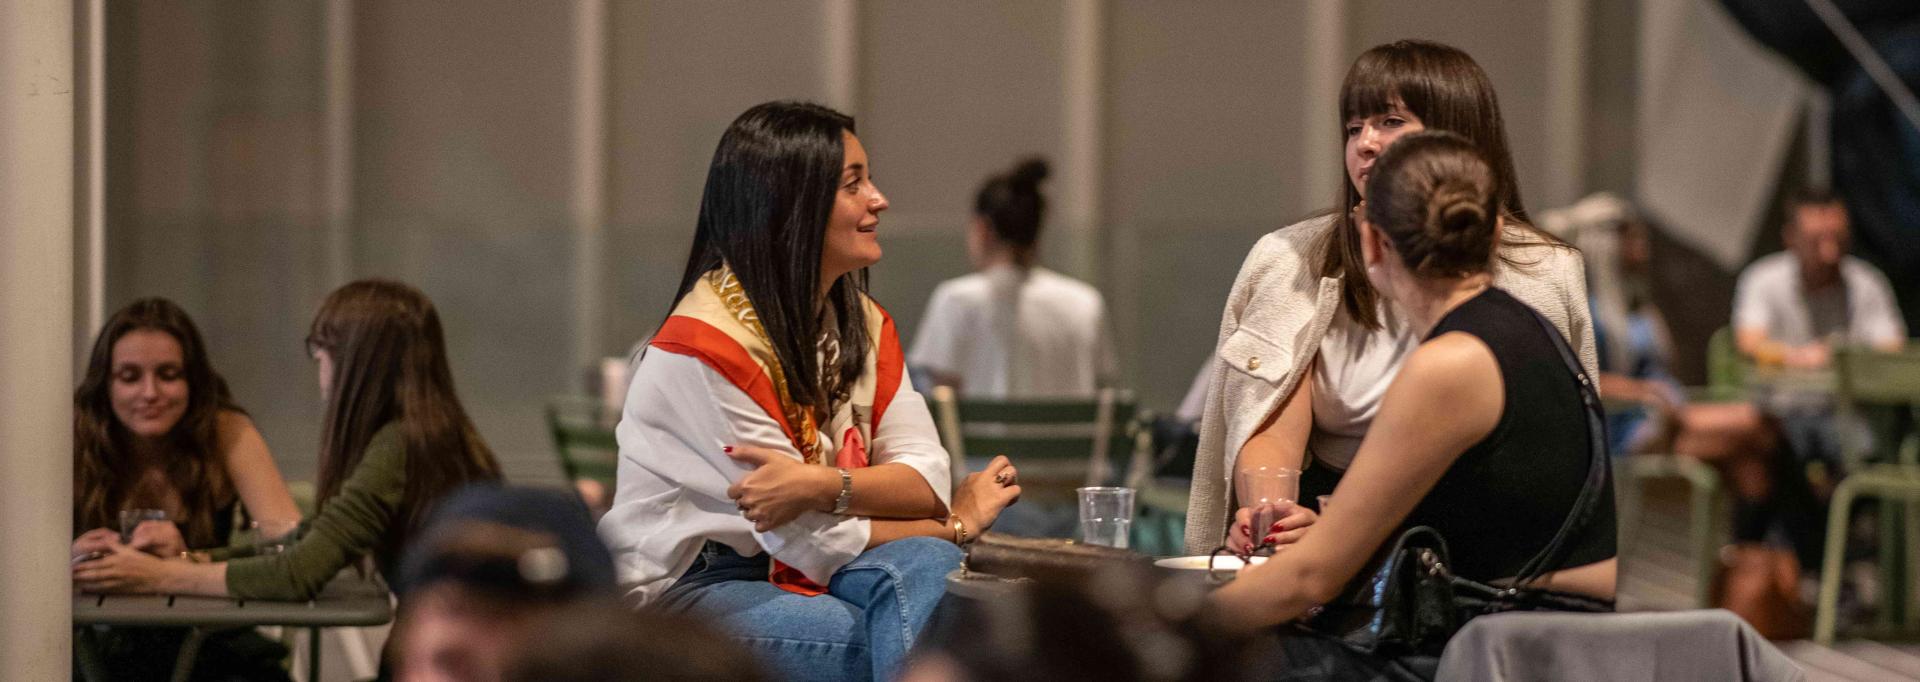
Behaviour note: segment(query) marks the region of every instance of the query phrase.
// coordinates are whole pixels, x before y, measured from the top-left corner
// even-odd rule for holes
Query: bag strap
[[[1610,470],[1608,465],[1604,416],[1596,388],[1557,328],[1538,312],[1529,308],[1536,321],[1540,324],[1569,371],[1576,378],[1588,424],[1588,448],[1589,468],[1584,484],[1561,527],[1546,547],[1524,565],[1514,584],[1518,586],[1526,586],[1547,572],[1548,567],[1557,565],[1573,535],[1591,520],[1600,502]]]

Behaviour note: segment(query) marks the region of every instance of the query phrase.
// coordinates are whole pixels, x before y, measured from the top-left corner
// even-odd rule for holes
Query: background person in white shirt
[[[1032,158],[1019,162],[1011,171],[986,179],[976,196],[966,244],[976,272],[941,283],[932,295],[909,356],[909,364],[936,385],[948,385],[969,396],[989,398],[1089,397],[1114,377],[1116,364],[1102,295],[1090,285],[1037,265],[1037,246],[1045,215],[1045,198],[1038,186],[1050,172],[1044,159]]]
[[[1759,364],[1799,369],[1823,369],[1830,366],[1835,345],[1856,345],[1891,351],[1901,349],[1907,334],[1886,276],[1865,261],[1849,255],[1850,229],[1847,210],[1836,195],[1817,190],[1802,192],[1790,198],[1782,238],[1788,250],[1760,258],[1742,271],[1736,286],[1731,323],[1739,352]],[[1778,417],[1792,450],[1802,461],[1815,460],[1824,463],[1833,479],[1843,474],[1841,432],[1856,433],[1863,443],[1874,437],[1864,422],[1839,419],[1829,394],[1786,391],[1762,396],[1760,408]]]
[[[890,318],[865,295],[865,268],[880,260],[879,215],[889,204],[872,183],[867,156],[849,116],[809,103],[775,102],[750,108],[727,128],[712,159],[688,265],[672,313],[655,333],[635,372],[617,429],[619,456],[614,503],[598,527],[615,558],[616,576],[632,600],[709,618],[752,650],[777,680],[890,679],[926,625],[961,557],[957,545],[986,530],[1021,491],[1004,457],[952,490],[947,454],[939,444],[924,402],[904,381],[904,364]]]
[[[1834,343],[1864,345],[1883,350],[1899,350],[1907,334],[1886,276],[1871,264],[1847,254],[1851,242],[1848,211],[1835,194],[1812,190],[1792,198],[1782,236],[1788,250],[1758,259],[1743,271],[1737,283],[1732,322],[1740,352],[1758,362],[1797,368],[1824,368],[1830,364]]]

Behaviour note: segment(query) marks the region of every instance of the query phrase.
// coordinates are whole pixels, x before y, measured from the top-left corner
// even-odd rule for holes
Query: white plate
[[[1193,556],[1174,557],[1156,560],[1154,564],[1161,567],[1177,569],[1205,571],[1209,569],[1209,555],[1195,555]],[[1241,559],[1230,554],[1221,554],[1212,563],[1214,570],[1225,571],[1238,571],[1245,566]],[[1269,558],[1262,556],[1251,557],[1251,563],[1256,565],[1264,562]]]

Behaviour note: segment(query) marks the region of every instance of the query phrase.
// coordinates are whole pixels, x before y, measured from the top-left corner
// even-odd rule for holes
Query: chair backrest
[[[1856,347],[1844,347],[1835,352],[1835,365],[1841,398],[1855,404],[1904,405],[1920,402],[1920,350],[1910,349],[1891,353]]]
[[[588,479],[610,485],[614,482],[618,453],[618,444],[614,429],[619,414],[593,398],[568,396],[553,399],[546,405],[546,417],[554,442],[561,469],[570,481]]]
[[[1710,337],[1707,349],[1707,380],[1709,392],[1714,399],[1733,399],[1743,395],[1750,362],[1738,352],[1732,327],[1722,326]]]
[[[1872,418],[1889,416],[1885,408],[1910,410],[1914,416],[1904,442],[1898,446],[1898,459],[1904,464],[1918,464],[1914,442],[1920,435],[1911,432],[1920,422],[1920,349],[1909,349],[1889,353],[1861,347],[1843,347],[1835,351],[1834,363],[1840,408],[1855,413],[1866,413],[1882,407],[1876,414],[1865,414],[1870,424],[1887,436],[1899,436],[1890,432],[1897,420],[1879,422]],[[1852,459],[1858,460],[1866,454],[1856,452]],[[1896,451],[1889,441],[1887,451]]]
[[[964,477],[966,457],[1006,454],[1027,471],[1058,469],[1057,462],[1084,468],[1084,480],[1105,483],[1112,471],[1112,461],[1116,454],[1132,452],[1135,442],[1137,404],[1130,392],[1107,388],[1091,399],[991,399],[962,397],[946,386],[933,390],[937,426],[944,444],[953,460],[955,485]],[[1023,479],[1035,478],[1024,474]]]

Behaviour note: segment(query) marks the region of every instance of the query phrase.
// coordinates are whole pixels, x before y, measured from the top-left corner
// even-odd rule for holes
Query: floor
[[[1647,490],[1646,505],[1635,540],[1623,558],[1620,603],[1622,610],[1658,610],[1691,608],[1695,579],[1692,573],[1692,560],[1686,537],[1686,510],[1680,486],[1656,483]],[[1807,640],[1784,641],[1775,643],[1804,668],[1810,681],[1851,680],[1920,680],[1920,644],[1912,641],[1888,642],[1843,638],[1828,648]]]

